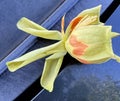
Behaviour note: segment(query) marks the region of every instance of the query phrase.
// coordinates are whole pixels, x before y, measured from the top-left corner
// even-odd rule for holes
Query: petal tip
[[[6,64],[8,68],[8,69],[10,72],[14,72],[16,70],[11,66],[11,62],[7,62]]]
[[[21,29],[23,24],[26,20],[29,20],[25,17],[22,17],[17,23],[16,25],[18,29]]]
[[[41,86],[46,90],[50,92],[54,91],[53,90],[53,86],[49,85],[51,84],[45,84],[47,83],[43,82],[42,78],[40,81]]]

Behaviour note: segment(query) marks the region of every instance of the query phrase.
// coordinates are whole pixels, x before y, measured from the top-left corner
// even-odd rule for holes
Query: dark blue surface
[[[35,0],[37,1],[31,0],[30,2],[26,1],[22,1],[24,2],[13,0],[12,2],[8,0],[1,0],[0,3],[0,73],[6,69],[5,66],[5,61],[4,63],[6,57],[8,58],[8,55],[20,45],[29,35],[17,29],[16,24],[18,20],[22,17],[26,17],[36,22],[39,22],[39,24],[43,23],[60,5],[61,4],[62,4],[64,0],[59,1],[59,2],[55,0],[50,1],[48,0]],[[33,44],[28,45],[26,44],[25,47],[27,47],[28,48],[21,49],[22,51],[21,54],[26,50]],[[11,58],[15,58],[15,56],[11,56],[9,57]],[[20,55],[19,52],[16,56]],[[30,41],[24,43],[29,43],[31,42],[29,42]],[[19,48],[19,50],[16,51],[20,51],[20,50]],[[47,3],[47,8],[46,6]],[[14,54],[15,55],[15,51]],[[8,59],[6,60],[8,61]]]
[[[13,50],[11,50],[9,54],[7,54],[8,50],[4,51],[5,53],[6,51],[6,57],[1,61],[0,62],[0,74],[6,69],[6,65],[5,65],[7,61],[12,60],[17,57],[18,57],[27,51],[36,41],[36,37],[35,37],[31,35],[29,35],[29,37],[27,37],[24,41],[21,37],[22,42],[18,45],[16,44],[16,48],[15,46]],[[55,9],[55,11],[47,18],[44,16],[40,16],[40,20],[41,18],[45,20],[41,25],[48,29],[52,27],[67,11],[74,5],[79,1],[77,0],[70,0],[72,1],[67,0],[62,3],[61,4],[61,5],[58,5],[57,9]],[[49,9],[49,12],[47,14],[51,13],[50,12],[49,6],[50,4],[53,4],[50,6],[52,6],[56,7],[58,3],[60,4],[61,3],[58,2],[53,0],[53,2],[51,2],[51,0],[49,5],[47,4],[47,7],[44,5],[43,4],[43,8],[41,8],[39,12],[41,11],[43,14],[46,10],[47,9]],[[20,32],[22,33],[21,35],[23,34],[28,36],[28,34],[25,34],[24,32],[17,30],[19,32],[13,33],[13,35],[9,38],[13,38],[14,34],[17,35],[16,33]],[[7,47],[7,45],[10,46],[7,48],[11,47],[13,48],[13,46],[9,45],[11,46],[8,45],[11,43],[11,40],[10,43],[5,46]],[[48,3],[47,0],[46,0],[40,3],[46,4],[44,3],[46,2]],[[37,15],[37,18],[39,18],[39,15]],[[19,36],[15,36],[18,38],[18,37],[20,38]],[[17,43],[17,40],[16,42],[13,44]],[[45,7],[46,7],[44,10],[43,9]],[[35,20],[36,19],[32,20],[35,21]],[[37,22],[40,23],[40,22],[41,21]],[[13,25],[15,28],[14,24]],[[62,1],[64,0],[60,1],[62,2]],[[32,14],[31,12],[30,14]],[[15,41],[15,38],[14,39]]]
[[[108,20],[107,19],[106,25],[112,25],[113,27],[113,31],[120,33],[120,19],[119,21],[120,17],[120,5],[117,9]],[[112,39],[114,53],[118,55],[119,57],[120,55],[120,46],[119,48],[120,41],[120,37],[115,37],[117,38],[113,38],[113,41]],[[120,75],[116,74],[115,73],[116,77],[117,78],[120,79],[119,76],[120,78]],[[115,67],[120,67],[119,63],[118,65],[117,63]],[[112,65],[112,64],[113,63],[109,64]],[[118,72],[120,72],[119,70]]]
[[[12,73],[7,70],[2,74],[0,76],[0,101],[11,101],[21,94],[24,90],[32,84],[41,74],[42,69],[44,62],[43,60],[39,60],[29,65],[24,68],[13,73]],[[48,18],[44,18],[46,17],[39,15],[40,14],[39,12],[42,11],[42,12],[44,11],[43,8],[40,9],[36,11],[34,13],[28,12],[27,14],[27,11],[23,12],[26,15],[30,13],[31,16],[36,16],[37,18],[34,17],[33,20],[34,21],[40,20],[39,18],[43,17],[44,20],[45,19],[44,23],[42,23],[42,27],[43,26],[49,29],[51,27],[63,16],[65,12],[66,12],[77,3],[78,0],[70,0],[72,1],[66,0],[67,1],[61,0],[60,2],[65,1],[60,5],[58,5],[58,7]],[[25,40],[17,47],[4,59],[0,62],[0,72],[1,72],[7,68],[5,65],[6,61],[11,60],[19,56],[25,52],[28,48],[33,45],[33,47],[27,51],[27,52],[37,48],[39,48],[43,46],[48,45],[50,42],[46,40],[42,39],[40,39],[39,44],[34,42],[38,41],[39,40],[35,38],[37,37],[30,36]],[[36,9],[39,8],[40,4],[39,3],[35,1],[31,2],[27,1],[25,2],[30,3],[33,8],[35,7]],[[3,1],[3,5],[5,2],[11,5],[14,5],[17,3],[19,6],[21,3],[25,4],[22,2],[21,1],[19,5],[19,1],[15,1],[14,1],[10,3],[6,1]],[[42,2],[46,2],[48,11],[49,11],[50,10],[47,3],[48,3],[47,0],[41,1],[41,0],[38,2],[42,3]],[[56,1],[53,3],[50,1],[54,7],[57,6],[57,5],[55,4],[59,2],[58,1]],[[28,5],[25,6],[28,6],[25,8],[30,10]],[[21,31],[20,33],[28,35]],[[16,22],[15,24],[11,24],[14,26],[16,26]],[[8,33],[11,33],[11,32],[8,31]],[[15,19],[16,21],[17,23],[17,19]],[[36,3],[36,6],[32,6],[35,5]],[[21,18],[22,16],[22,14],[21,13]],[[43,5],[43,6],[47,7],[44,5]],[[38,14],[37,11],[39,11]],[[50,12],[46,13],[48,14]],[[17,34],[15,33],[13,33],[13,34]],[[4,39],[1,37],[0,37],[0,38]],[[25,7],[21,8],[22,9]],[[7,10],[9,11],[8,8]],[[13,3],[15,2],[15,4]],[[12,16],[11,18],[13,18]],[[28,18],[30,18],[29,16]],[[1,33],[0,35],[2,35]],[[2,41],[4,41],[3,39]],[[17,14],[17,11],[16,12]],[[36,12],[36,15],[35,13]],[[42,17],[39,17],[40,16]],[[39,24],[39,21],[38,22]]]
[[[59,0],[59,2],[55,0],[50,0],[52,1],[46,0],[32,0],[29,2],[24,1],[20,1],[12,0],[12,2],[8,0],[1,0],[0,3],[0,35],[0,61],[4,58],[25,39],[28,35],[20,31],[16,28],[16,24],[18,20],[22,17],[26,17],[32,20],[40,23],[40,24],[49,17],[51,13],[53,13],[56,9],[64,0]],[[46,5],[47,3],[47,7]]]
[[[32,100],[37,101],[48,101],[49,98],[49,101],[120,101],[120,63],[118,63],[114,60],[111,60],[107,62],[102,64],[96,65],[89,65],[81,64],[78,62],[69,63],[67,64],[65,69],[61,72],[57,79],[55,83],[55,87],[53,92],[51,93],[50,93],[45,90],[43,90]],[[119,21],[120,15],[120,5],[117,9],[106,22],[107,25],[112,25],[113,27],[113,31],[120,33],[120,19]],[[113,42],[113,47],[116,54],[120,55],[120,46],[119,48],[120,41],[120,37],[116,38],[114,38],[112,44]],[[74,61],[76,60],[72,60],[69,62]]]
[[[0,100],[3,101],[7,101],[12,100],[16,97],[21,93],[37,79],[41,74],[41,72],[43,68],[44,63],[44,59],[41,59],[37,61],[13,73],[11,73],[8,71],[4,72],[0,77]],[[99,4],[102,4],[103,6],[102,13],[112,1],[113,0],[102,1],[104,0],[92,0],[90,3],[89,0],[79,0],[79,3],[69,11],[66,15],[67,16],[66,20],[66,24],[68,24],[69,21],[80,12],[85,9],[88,8],[95,6]],[[56,23],[55,26],[51,29],[60,29],[60,20],[57,24],[56,22],[57,22],[64,13],[62,12],[67,12],[68,10],[68,8],[72,7],[76,0],[70,0],[66,0],[66,3],[63,8],[59,9],[59,15],[58,13],[54,16],[59,19],[54,20],[53,18],[50,22],[48,19],[44,22],[48,22],[48,26],[53,20],[53,23]],[[37,42],[30,48],[27,52],[53,43],[55,41],[50,41],[42,39],[36,39]],[[57,95],[53,93],[50,93],[54,95],[53,96],[49,96],[49,93],[40,93],[43,94],[43,99],[48,95],[46,101],[50,98],[55,98],[55,96],[58,100],[61,97],[62,100],[62,96],[57,96]],[[61,75],[65,75],[63,74],[66,73],[66,69],[73,69],[73,64],[69,63],[71,64],[67,64],[65,71],[62,72]],[[13,53],[9,59],[15,58],[16,56],[22,54],[20,53],[12,52],[16,54],[14,55]],[[55,85],[55,89],[57,89],[57,91],[62,91],[62,87],[56,87]],[[61,80],[63,78],[59,77],[58,78],[56,82],[60,83],[62,82],[58,80],[60,79]],[[82,66],[77,63],[75,69],[76,71],[78,68],[78,66]],[[87,69],[83,70],[84,72],[90,69],[85,68]],[[27,46],[26,48],[24,47],[22,51],[26,50]],[[56,101],[56,99],[54,99],[50,101]],[[72,77],[70,82],[67,82],[69,83],[73,80]],[[68,1],[69,1],[69,4],[70,5],[67,5]],[[66,84],[67,88],[69,84]],[[63,93],[59,92],[60,95]],[[39,100],[41,101],[45,101],[46,100]],[[54,15],[51,16],[51,17],[52,18]],[[49,26],[46,27],[49,28]],[[5,59],[4,63],[6,61]],[[68,77],[67,74],[66,76]],[[79,69],[78,71],[80,71]],[[65,94],[64,92],[63,94]],[[70,2],[71,1],[71,4]],[[28,43],[28,40],[27,41]]]

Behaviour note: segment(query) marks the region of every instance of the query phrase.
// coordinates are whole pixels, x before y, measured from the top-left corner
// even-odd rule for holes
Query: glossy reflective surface
[[[12,2],[8,0],[1,0],[0,3],[0,61],[5,58],[8,54],[18,46],[28,35],[21,31],[17,29],[16,24],[18,20],[22,17],[26,17],[36,22],[39,22],[40,24],[49,17],[49,15],[55,11],[57,7],[59,7],[61,3],[63,3],[64,0],[60,0],[58,1],[54,0],[48,1],[50,0],[32,0],[28,2],[29,1],[20,1],[12,0]]]
[[[33,100],[34,101],[48,101],[49,98],[49,101],[120,101],[120,64],[113,60],[111,60],[105,63],[97,65],[87,65],[81,64],[73,59],[68,59],[68,57],[65,59],[68,64],[67,64],[65,69],[61,72],[57,79],[55,83],[55,87],[53,92],[51,93],[48,92],[44,90],[39,93]],[[118,21],[120,17],[120,5],[107,21],[106,24],[109,25],[109,24],[113,26],[113,31],[119,32],[120,34],[120,21]],[[113,48],[116,54],[120,55],[120,47],[118,46],[120,43],[120,37],[118,37],[113,39]]]
[[[28,45],[24,45],[20,47],[17,47],[17,52],[12,51],[12,54],[7,57],[6,60],[4,59],[0,65],[0,99],[2,101],[11,101],[20,95],[26,89],[37,79],[38,79],[41,74],[42,68],[44,64],[44,59],[41,59],[37,61],[30,64],[31,65],[26,66],[23,68],[13,73],[7,70],[1,74],[1,70],[5,68],[5,69],[7,68],[5,64],[6,61],[8,61],[7,59],[12,59],[18,57],[18,55],[22,54],[23,53],[27,50],[28,50],[27,52],[31,51],[38,48],[43,47],[49,44],[54,43],[52,42],[47,40],[41,39],[39,40],[33,37],[36,41],[39,41],[36,44],[34,41],[34,46],[31,40],[25,40],[24,43]],[[51,15],[48,19],[44,16],[41,16],[39,17],[39,14],[38,14],[40,11],[44,13],[45,13],[43,9],[41,8],[40,10],[39,7],[40,5],[35,0],[35,3],[31,3],[31,5],[33,4],[35,5],[36,3],[36,6],[32,6],[34,9],[34,7],[39,9],[38,12],[35,13],[36,14],[36,15],[34,15],[34,13],[33,13],[31,13],[31,16],[35,16],[37,15],[38,17],[36,19],[34,18],[27,17],[30,18],[32,20],[38,23],[40,22],[40,20],[39,18],[41,18],[45,19],[44,23],[42,25],[48,28],[52,27],[58,20],[61,16],[76,4],[78,0],[70,0],[72,1],[66,0],[67,1],[63,2],[65,0],[60,0],[62,1],[55,1],[54,3],[50,1],[54,7],[58,8],[57,10],[52,12],[52,17]],[[51,4],[48,4],[47,0],[43,0],[45,1],[39,1],[40,3],[45,2],[47,2],[43,6],[47,5],[48,8],[45,9],[49,10],[47,12],[48,15],[50,12],[50,10],[48,6]],[[37,94],[33,92],[33,90],[32,89],[32,94],[30,91],[29,93],[34,95]],[[23,32],[19,30],[21,33],[25,34],[27,34]],[[30,99],[31,98],[34,96],[29,95]],[[31,46],[32,46],[29,50],[27,49]],[[10,2],[8,1],[4,1],[8,3]],[[27,1],[25,1],[29,3],[31,2]],[[12,5],[12,2],[9,4]],[[24,97],[24,98],[28,98],[28,97]],[[26,100],[22,100],[20,101],[24,101]],[[29,43],[31,43],[32,44],[27,44]],[[27,46],[29,46],[28,47],[24,47]],[[15,1],[18,2],[20,1]],[[15,20],[17,21],[16,18]],[[29,38],[30,39],[32,36]],[[22,3],[21,1],[20,3]],[[59,2],[59,6],[58,4]],[[1,36],[0,38],[2,38]],[[27,101],[29,101],[28,99]],[[40,85],[39,86],[40,88]]]

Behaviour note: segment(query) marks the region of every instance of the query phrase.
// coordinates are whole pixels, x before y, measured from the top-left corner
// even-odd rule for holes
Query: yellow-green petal
[[[54,87],[54,82],[57,76],[63,61],[63,58],[66,53],[67,52],[62,52],[62,51],[58,53],[55,53],[46,59],[44,68],[41,79],[41,83],[42,87],[43,87],[50,92],[52,92]]]
[[[117,59],[115,60],[120,61],[119,57],[115,55],[112,48],[112,44],[111,39],[116,36],[119,36],[119,34],[114,32],[111,32],[111,26],[94,25],[88,25],[90,26],[85,26],[81,27],[77,30],[74,30],[71,34],[67,41],[66,42],[66,48],[69,53],[72,56],[78,60],[83,61],[85,63],[91,64],[95,64],[105,62],[109,60],[110,59]],[[72,44],[81,44],[82,46],[71,45],[70,42],[71,37],[75,36],[73,37],[75,37],[77,41]],[[83,44],[86,45],[86,48],[83,48],[83,46]],[[79,49],[80,49],[81,49],[80,51]],[[83,49],[84,49],[83,51],[82,48]]]
[[[88,9],[87,9],[81,12],[78,16],[78,17],[81,16],[87,16],[85,15],[92,16],[97,16],[97,20],[93,23],[91,24],[99,24],[100,23],[99,19],[100,15],[101,5],[95,7]]]
[[[99,19],[100,15],[101,5],[97,6],[93,8],[87,9],[83,11],[71,21],[67,28],[65,33],[67,38],[71,33],[72,31],[77,29],[78,28],[79,30],[79,27],[84,26],[96,24],[95,25],[97,24],[102,25],[104,24],[100,22]]]
[[[59,31],[53,30],[50,31],[39,25],[28,19],[24,17],[22,18],[21,18],[17,24],[17,26],[19,29],[28,33],[35,36],[47,39],[57,40],[61,40],[61,33]]]
[[[39,59],[51,54],[56,53],[54,52],[59,52],[64,50],[63,43],[62,42],[58,42],[58,43],[53,44],[49,46],[38,49],[37,49],[26,54],[14,60],[7,62],[8,69],[12,72],[17,71],[15,70],[19,69],[24,66]]]

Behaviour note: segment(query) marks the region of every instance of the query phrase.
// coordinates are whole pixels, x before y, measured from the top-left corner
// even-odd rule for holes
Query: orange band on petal
[[[84,48],[80,46],[81,47],[78,47],[74,49],[73,50],[73,54],[78,55],[79,55],[79,56],[84,54]]]
[[[70,24],[71,24],[71,29],[73,30],[75,27],[79,22],[82,18],[83,17],[77,17],[73,19]]]
[[[88,61],[81,59],[78,58],[78,60],[82,63],[86,64],[90,64]]]
[[[84,49],[88,47],[87,45],[86,45],[82,42],[78,41],[75,35],[71,35],[69,41],[71,45],[71,46],[76,47],[82,47],[82,49]]]
[[[80,43],[77,41],[76,36],[72,35],[72,37],[71,35],[69,41],[71,45],[71,46],[75,47],[79,47]]]
[[[73,48],[73,54],[75,55],[79,55],[79,56],[84,54],[85,49],[88,47],[87,45],[82,42],[78,41],[76,37],[77,36],[72,35],[69,40],[70,43]]]

